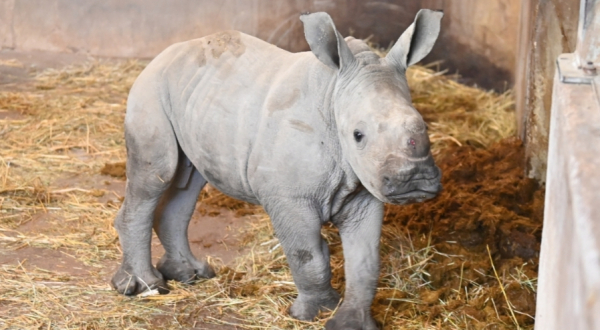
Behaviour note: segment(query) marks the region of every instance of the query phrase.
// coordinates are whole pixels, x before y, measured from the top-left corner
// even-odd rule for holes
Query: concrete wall
[[[518,43],[520,12],[521,1],[517,0],[446,0],[442,1],[423,1],[426,6],[439,8],[444,10],[445,18],[439,46],[433,49],[432,54],[425,60],[442,59],[446,62],[442,67],[448,68],[452,72],[458,71],[465,79],[466,83],[475,83],[485,88],[503,91],[513,86],[514,80],[514,73],[516,69],[516,58]]]
[[[152,57],[172,43],[200,37],[226,29],[233,29],[257,36],[282,48],[294,51],[308,50],[308,46],[304,40],[302,27],[299,17],[302,12],[326,11],[331,13],[341,32],[346,35],[352,31],[360,37],[367,37],[372,34],[385,41],[395,40],[408,25],[419,8],[419,1],[410,1],[401,6],[390,1],[336,1],[324,0],[318,1],[224,0],[220,1],[200,0],[89,0],[76,2],[72,0],[0,0],[0,30],[4,36],[1,40],[2,46],[19,50],[40,50],[80,52],[103,56],[124,57]]]
[[[263,39],[291,51],[308,50],[298,16],[303,12],[326,11],[330,13],[341,33],[362,38],[372,36],[372,40],[385,47],[393,43],[410,23],[420,8],[444,9],[446,15],[440,40],[426,61],[445,60],[443,67],[463,74],[468,82],[476,83],[484,87],[502,89],[512,84],[517,43],[520,0],[345,0],[292,0],[288,1],[260,0],[90,0],[83,1],[64,0],[0,0],[0,47],[18,50],[44,50],[79,53],[113,57],[152,57],[172,43],[199,37],[225,29],[236,29]]]

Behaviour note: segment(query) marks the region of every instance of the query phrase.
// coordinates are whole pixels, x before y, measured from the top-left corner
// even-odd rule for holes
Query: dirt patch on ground
[[[18,112],[5,110],[0,109],[0,120],[4,121],[23,120],[25,117],[19,113]]]
[[[9,249],[0,249],[0,265],[15,265],[26,268],[34,268],[46,270],[51,269],[56,270],[56,272],[71,276],[87,276],[92,269],[88,268],[80,261],[67,249],[58,247],[54,249],[32,246],[32,244],[18,244]],[[5,232],[4,240],[8,240],[12,239],[17,243],[21,237],[33,236],[35,241],[41,241],[46,237],[54,235],[57,229],[56,222],[65,220],[51,214],[43,213],[39,213],[32,216],[30,220],[22,224],[14,231]]]
[[[91,269],[80,262],[66,250],[62,249],[54,250],[42,248],[28,247],[24,247],[20,249],[11,251],[0,251],[0,264],[6,265],[13,264],[23,265],[30,269],[31,267],[45,270],[52,269],[58,273],[62,273],[74,276],[85,276],[90,274]]]
[[[126,163],[124,162],[118,162],[116,163],[106,163],[102,169],[100,171],[101,174],[119,178],[126,178]]]
[[[209,186],[201,192],[199,199],[205,207],[198,208],[197,210],[200,214],[217,215],[213,209],[211,212],[210,208],[217,209],[226,209],[234,212],[236,217],[242,217],[248,215],[254,215],[263,212],[263,208],[259,205],[255,205],[231,198],[220,192],[212,186]]]
[[[238,257],[244,254],[248,249],[241,243],[245,236],[240,234],[240,229],[247,225],[246,220],[238,217],[235,212],[227,209],[217,208],[212,207],[201,202],[196,205],[196,211],[192,216],[188,230],[188,237],[191,249],[195,256],[199,258],[204,258],[208,257],[211,264],[220,266],[231,266],[233,261]],[[152,243],[152,250],[153,260],[155,264],[160,258],[164,254],[164,250],[158,238],[154,237]]]

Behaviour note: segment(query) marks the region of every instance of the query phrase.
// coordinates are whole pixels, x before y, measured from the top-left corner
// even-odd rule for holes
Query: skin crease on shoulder
[[[385,58],[380,58],[361,40],[341,37],[327,13],[315,13],[300,16],[311,52],[290,53],[256,38],[234,31],[226,31],[171,46],[155,58],[138,77],[130,92],[125,120],[125,133],[128,156],[126,197],[115,222],[123,252],[123,262],[111,281],[119,293],[135,295],[151,288],[167,294],[166,279],[187,282],[216,275],[209,264],[191,254],[187,237],[187,228],[200,190],[208,182],[227,195],[263,206],[271,218],[275,232],[283,247],[299,294],[288,312],[299,320],[313,320],[321,310],[336,309],[341,297],[332,287],[328,245],[320,236],[321,225],[330,221],[339,228],[345,257],[346,288],[344,301],[326,325],[326,329],[377,329],[370,312],[379,273],[379,245],[384,203],[406,204],[433,198],[440,190],[440,171],[433,161],[425,123],[412,104],[405,73],[407,67],[417,62],[429,53],[439,33],[442,12],[422,10]],[[166,252],[155,267],[151,264],[150,245],[152,229],[156,231]]]

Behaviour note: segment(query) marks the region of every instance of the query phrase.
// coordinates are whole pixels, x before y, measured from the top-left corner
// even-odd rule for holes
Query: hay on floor
[[[126,160],[122,126],[128,89],[145,64],[137,61],[98,62],[56,70],[47,70],[36,78],[34,87],[19,93],[0,91],[0,110],[19,113],[23,118],[0,121],[0,249],[7,251],[28,247],[58,251],[69,254],[93,273],[85,277],[69,276],[54,269],[30,268],[27,263],[0,266],[0,327],[20,329],[55,328],[59,329],[150,328],[188,328],[207,323],[251,329],[320,329],[330,313],[324,313],[316,322],[300,322],[289,317],[286,312],[297,293],[281,248],[271,229],[268,217],[260,208],[233,201],[211,188],[201,193],[200,204],[234,209],[241,216],[253,219],[243,233],[250,252],[228,267],[217,263],[219,277],[192,286],[170,283],[173,289],[169,295],[130,298],[117,295],[108,285],[106,268],[119,262],[121,253],[112,223],[119,206],[120,195],[103,204],[96,201],[106,191],[100,188],[78,187],[55,189],[52,183],[68,174],[88,176],[98,175],[109,164],[119,164]],[[528,260],[503,259],[494,243],[490,256],[479,246],[474,250],[455,248],[455,255],[445,254],[445,245],[423,225],[432,220],[419,215],[417,206],[407,212],[388,207],[382,242],[382,272],[374,305],[374,316],[387,329],[530,329],[532,322],[522,306],[511,301],[526,301],[536,289],[536,274]],[[429,124],[433,152],[438,157],[446,157],[445,149],[456,148],[452,152],[475,152],[489,148],[496,142],[515,134],[514,107],[511,92],[499,94],[461,85],[452,78],[425,67],[409,68],[408,76],[415,104]],[[334,228],[325,227],[322,234],[331,244],[334,288],[343,290],[343,265],[339,238]],[[49,229],[44,234],[23,232],[20,228],[40,214],[48,216]],[[452,281],[431,278],[441,270],[448,273]],[[489,272],[493,263],[498,268],[497,276]],[[456,287],[442,289],[436,286],[450,283]],[[501,288],[509,293],[506,300],[501,299]],[[407,221],[405,217],[417,217],[418,221]]]

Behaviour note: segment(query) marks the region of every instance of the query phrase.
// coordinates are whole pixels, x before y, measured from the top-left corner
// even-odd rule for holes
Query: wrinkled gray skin
[[[208,263],[195,258],[188,247],[187,228],[200,190],[208,182],[232,197],[263,205],[269,215],[288,260],[299,295],[289,310],[292,316],[302,320],[312,320],[320,310],[336,308],[341,296],[332,289],[328,245],[320,236],[321,225],[331,220],[339,229],[345,257],[346,288],[344,301],[326,327],[330,329],[376,329],[370,310],[379,274],[379,244],[384,202],[402,204],[433,198],[440,190],[440,171],[432,159],[425,122],[412,106],[405,74],[406,67],[419,61],[430,51],[439,32],[441,13],[422,9],[386,58],[378,58],[364,42],[350,37],[343,39],[326,13],[302,15],[306,38],[313,52],[290,53],[253,37],[234,31],[224,32],[171,46],[152,61],[137,79],[130,92],[125,122],[125,132],[128,156],[126,197],[115,222],[123,252],[123,263],[111,281],[118,292],[132,296],[151,288],[167,293],[166,279],[187,282],[216,275]],[[150,244],[152,228],[156,231],[166,251],[156,268],[151,264]]]

